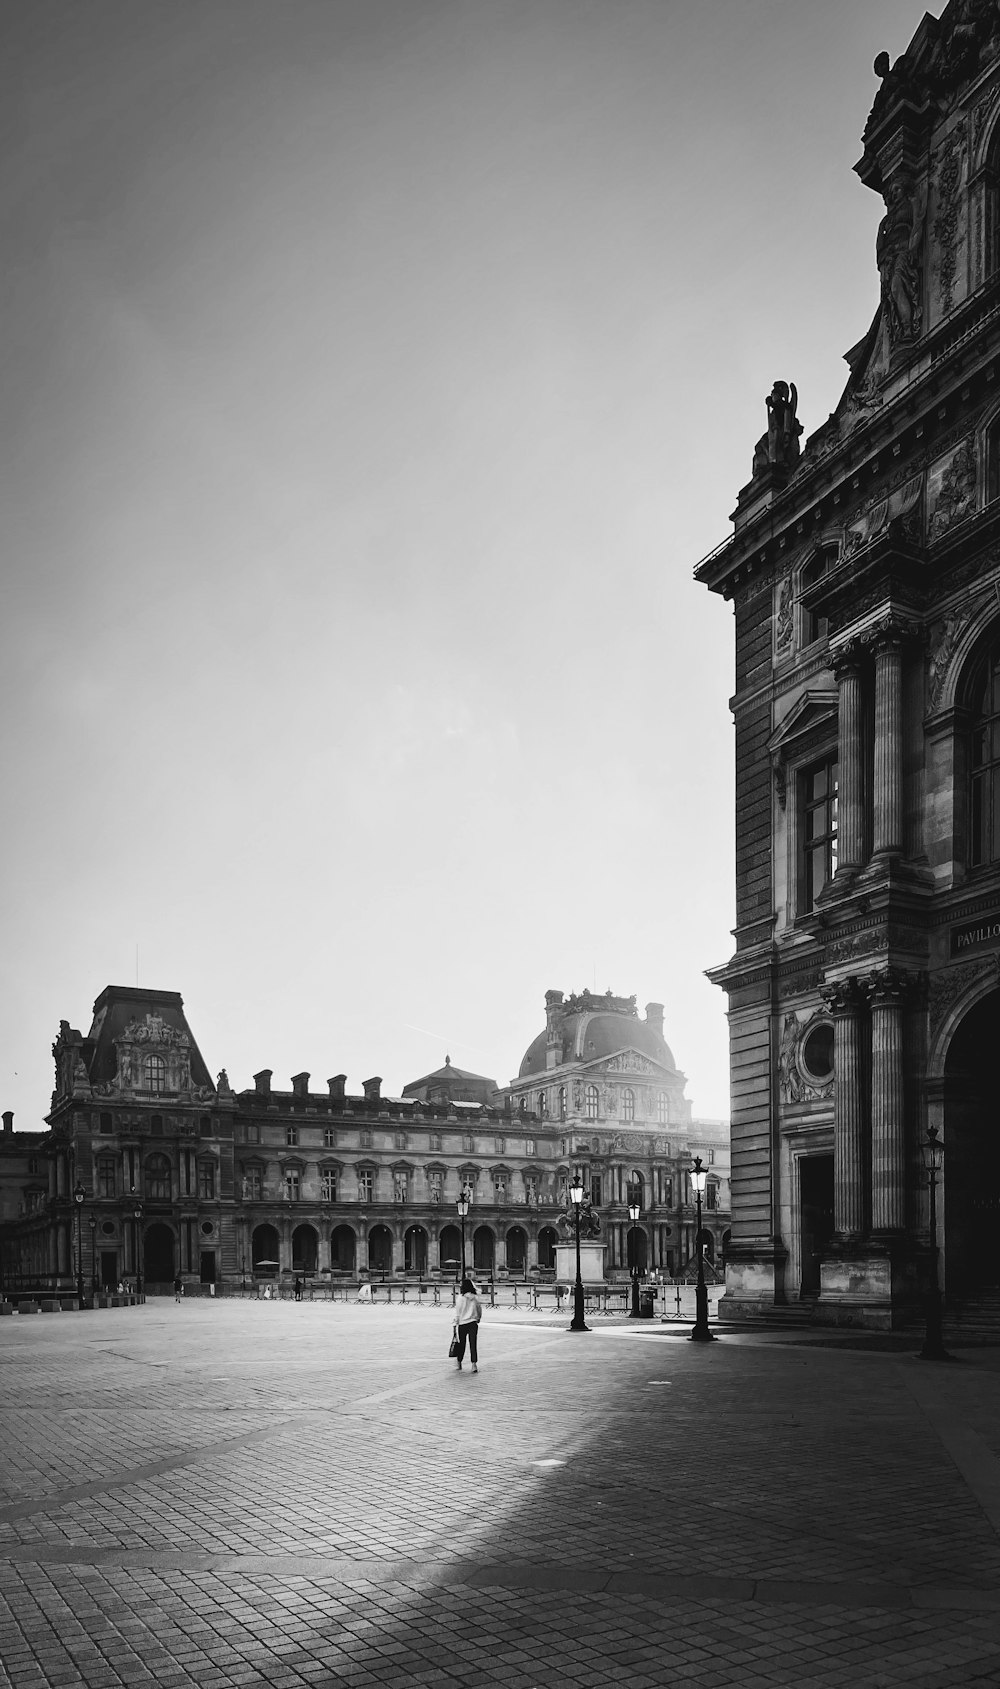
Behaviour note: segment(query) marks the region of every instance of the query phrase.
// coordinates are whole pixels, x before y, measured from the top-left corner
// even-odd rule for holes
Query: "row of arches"
[[[432,1261],[430,1236],[423,1226],[416,1224],[407,1227],[403,1239],[404,1271],[423,1276],[434,1266],[445,1272],[458,1271],[462,1256],[461,1228],[450,1223],[441,1229],[438,1241],[438,1262]],[[251,1263],[254,1273],[275,1271],[281,1263],[280,1240],[277,1228],[268,1222],[254,1228],[251,1239]],[[297,1225],[291,1236],[291,1270],[309,1276],[318,1270],[320,1236],[312,1224]],[[498,1237],[492,1228],[481,1223],[466,1236],[466,1259],[477,1272],[489,1274],[496,1266]],[[330,1235],[330,1261],[332,1270],[351,1274],[359,1265],[358,1235],[353,1227],[345,1223],[334,1228]],[[392,1271],[394,1255],[394,1237],[389,1226],[376,1222],[362,1239],[367,1245],[368,1267],[375,1271]],[[515,1275],[525,1274],[529,1264],[529,1241],[526,1229],[515,1224],[502,1233],[507,1271]],[[538,1267],[554,1270],[558,1234],[553,1226],[541,1226],[537,1238]]]

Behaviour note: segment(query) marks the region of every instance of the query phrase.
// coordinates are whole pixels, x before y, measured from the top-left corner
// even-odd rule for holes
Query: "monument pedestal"
[[[603,1286],[605,1281],[604,1258],[607,1245],[601,1242],[581,1239],[580,1246],[581,1279],[585,1286]],[[570,1243],[556,1243],[556,1282],[566,1284],[571,1291],[576,1279],[576,1246],[575,1239]]]

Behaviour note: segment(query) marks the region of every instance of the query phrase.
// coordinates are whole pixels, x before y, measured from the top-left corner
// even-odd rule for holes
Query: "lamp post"
[[[583,1180],[579,1169],[575,1169],[569,1193],[570,1200],[573,1205],[575,1221],[576,1271],[574,1290],[574,1313],[569,1329],[573,1331],[589,1331],[584,1318],[584,1297],[581,1268],[580,1235],[581,1212],[584,1195]]]
[[[701,1200],[706,1187],[707,1175],[700,1157],[695,1157],[691,1178],[696,1195],[696,1248],[698,1257],[696,1291],[696,1321],[691,1333],[691,1340],[702,1342],[714,1341],[714,1335],[708,1326],[708,1294],[705,1282],[702,1244],[701,1240],[702,1220]]]
[[[936,1193],[938,1176],[942,1169],[944,1148],[940,1140],[938,1127],[933,1124],[927,1127],[925,1143],[921,1146],[928,1177],[930,1196],[930,1285],[927,1299],[924,1343],[920,1351],[920,1358],[936,1360],[950,1360],[954,1358],[944,1348],[942,1334],[943,1309],[939,1277],[939,1260]]]
[[[76,1209],[76,1253],[77,1257],[76,1264],[77,1294],[78,1306],[81,1311],[84,1307],[83,1265],[82,1252],[82,1209],[87,1193],[82,1183],[78,1180],[73,1192]]]
[[[462,1189],[457,1204],[457,1210],[460,1218],[461,1228],[461,1278],[464,1282],[466,1274],[465,1221],[469,1211],[470,1203],[470,1190],[466,1184]]]
[[[96,1297],[99,1287],[96,1266],[96,1230],[97,1222],[95,1214],[91,1211],[89,1218],[89,1224],[91,1239],[91,1277],[92,1299]]]
[[[629,1240],[631,1259],[631,1299],[630,1318],[638,1318],[640,1310],[639,1305],[639,1279],[635,1231],[641,1212],[641,1203],[636,1199],[630,1201],[628,1209],[630,1219]]]
[[[136,1201],[133,1212],[134,1226],[134,1254],[136,1289],[137,1300],[142,1298],[142,1281],[140,1247],[140,1227],[143,1214],[143,1210],[141,1201]]]

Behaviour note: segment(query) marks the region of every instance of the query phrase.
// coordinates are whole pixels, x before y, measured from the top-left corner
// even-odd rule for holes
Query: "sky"
[[[594,989],[665,1003],[665,1032],[697,1116],[729,1115],[726,997],[703,976],[734,949],[732,608],[692,581],[693,566],[727,535],[775,377],[796,381],[806,435],[832,411],[879,298],[873,246],[882,204],[851,172],[876,86],[874,55],[903,52],[924,11],[908,0],[169,0],[4,0],[0,8],[0,210],[4,351],[0,395],[0,753],[3,779],[0,1101],[23,1130],[41,1127],[54,1081],[50,1048],[61,1018],[87,1031],[94,999],[108,983],[179,991],[207,1063],[241,1089],[265,1066],[286,1089],[291,1075],[380,1077],[390,1095],[446,1059],[506,1083],[544,1022],[544,991]]]

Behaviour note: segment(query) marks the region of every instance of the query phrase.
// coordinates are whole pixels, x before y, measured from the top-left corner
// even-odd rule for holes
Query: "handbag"
[[[460,1350],[456,1324],[453,1328],[453,1334],[448,1353],[449,1358],[457,1358]]]

